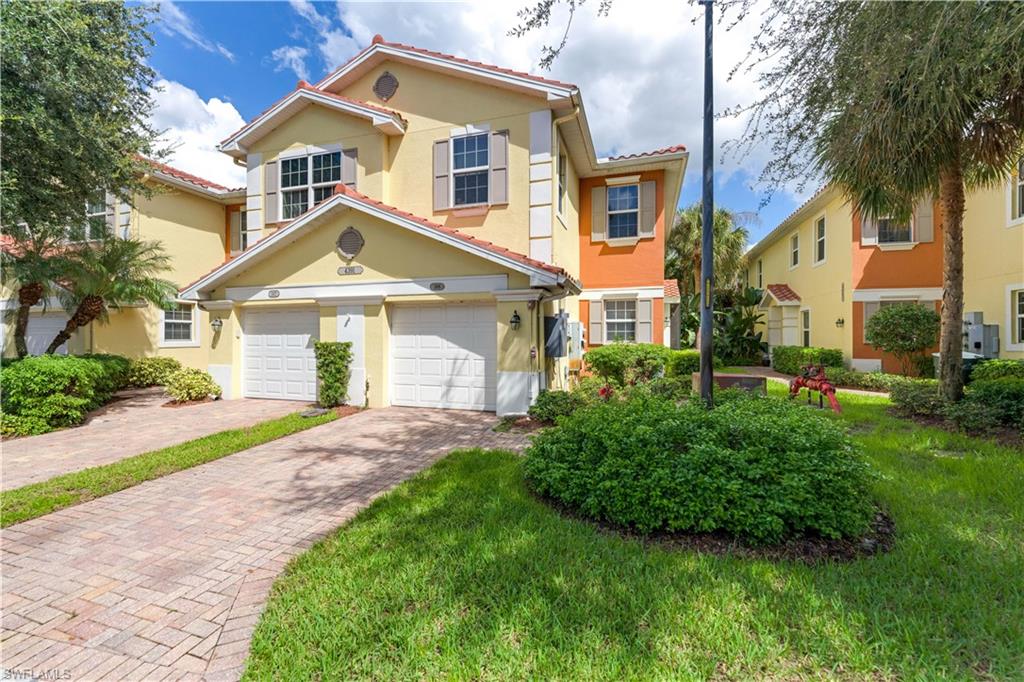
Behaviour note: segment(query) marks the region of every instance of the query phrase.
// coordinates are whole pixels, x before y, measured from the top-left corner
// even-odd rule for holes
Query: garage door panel
[[[493,306],[479,305],[398,307],[392,316],[392,402],[397,405],[485,410],[494,409],[496,392],[496,314]]]
[[[312,343],[318,338],[319,326],[319,312],[311,310],[297,311],[252,311],[247,313],[243,322],[245,337],[245,395],[249,397],[307,400],[316,400],[316,366]]]

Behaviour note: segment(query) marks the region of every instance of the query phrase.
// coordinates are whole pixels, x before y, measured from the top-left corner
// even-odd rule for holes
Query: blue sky
[[[214,149],[217,142],[293,88],[300,75],[314,82],[363,47],[377,31],[385,38],[536,73],[542,45],[557,41],[567,16],[556,11],[547,30],[522,39],[506,36],[524,0],[454,3],[312,3],[305,0],[286,2],[163,2],[153,34],[156,43],[149,60],[161,78],[154,120],[176,147],[172,162],[185,170],[234,186],[242,183],[240,171]],[[599,155],[637,152],[683,142],[692,153],[680,204],[685,205],[700,199],[702,32],[692,22],[695,9],[678,0],[616,0],[608,17],[600,17],[586,4],[574,19],[568,47],[551,70],[550,76],[581,85]],[[716,204],[735,211],[759,214],[750,224],[751,244],[768,232],[803,199],[786,191],[777,191],[768,205],[758,209],[763,193],[750,188],[768,155],[756,147],[746,159],[720,158],[716,170]],[[752,81],[728,81],[729,58],[747,38],[743,28],[716,36],[716,109],[747,100],[755,90]],[[717,144],[737,135],[744,122],[731,120],[716,123]]]

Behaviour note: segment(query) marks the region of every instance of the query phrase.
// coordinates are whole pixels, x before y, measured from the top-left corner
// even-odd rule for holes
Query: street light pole
[[[713,262],[713,166],[714,162],[713,143],[713,73],[712,69],[713,41],[713,0],[700,0],[705,12],[704,102],[703,123],[702,249],[701,254],[700,381],[701,398],[709,408],[713,406],[713,307],[714,285]]]

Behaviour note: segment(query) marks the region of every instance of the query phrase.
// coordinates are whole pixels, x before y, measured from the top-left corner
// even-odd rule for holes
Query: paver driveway
[[[119,679],[235,679],[241,674],[252,633],[272,583],[289,559],[356,513],[378,495],[457,447],[522,447],[524,435],[493,433],[494,415],[468,412],[390,408],[365,412],[2,530],[3,598],[3,667],[9,671],[64,671],[74,680]]]
[[[162,388],[125,391],[123,399],[110,404],[92,414],[87,423],[81,426],[30,437],[5,441],[2,446],[2,490],[8,490],[63,474],[109,463],[128,457],[225,430],[243,427],[303,409],[306,403],[288,401],[247,399],[215,401],[178,408],[162,407],[169,399]]]

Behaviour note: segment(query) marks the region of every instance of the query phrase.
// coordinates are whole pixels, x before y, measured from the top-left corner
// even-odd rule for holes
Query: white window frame
[[[106,222],[108,208],[106,191],[103,195],[102,211],[98,212],[90,212],[90,203],[87,199],[84,209],[84,221],[81,227],[82,231],[82,239],[73,239],[74,231],[75,228],[67,228],[67,243],[88,243],[98,241],[102,238],[102,234],[108,231],[109,227]],[[100,229],[100,237],[93,234],[93,224],[90,220],[94,218],[100,218],[102,225]]]
[[[1006,327],[1005,350],[1010,351],[1024,351],[1024,338],[1015,339],[1020,321],[1024,316],[1019,310],[1018,305],[1018,296],[1024,296],[1024,282],[1006,285]]]
[[[813,243],[812,266],[819,266],[825,263],[827,259],[827,232],[828,228],[825,214],[823,213],[816,218],[812,224],[813,236]],[[821,259],[817,258],[821,250]],[[821,229],[819,234],[819,225]]]
[[[640,237],[640,186],[639,181],[619,184],[609,184],[606,189],[609,196],[606,199],[606,219],[607,241],[612,244],[626,240],[637,241]],[[625,188],[628,187],[636,187],[637,205],[635,209],[613,210],[611,208],[610,192],[614,189]],[[611,233],[611,215],[626,214],[633,212],[636,216],[636,232],[632,235],[613,237]]]
[[[602,311],[603,323],[602,328],[604,337],[602,341],[606,345],[612,343],[636,343],[637,329],[638,324],[637,319],[637,298],[629,297],[602,298]],[[609,322],[618,323],[627,323],[632,322],[633,326],[633,338],[626,340],[611,339]],[[631,303],[633,306],[632,318],[617,318],[610,321],[608,317],[608,306],[613,303]]]
[[[475,128],[466,132],[450,136],[449,141],[449,184],[450,188],[449,205],[454,209],[460,209],[484,206],[489,206],[492,198],[492,189],[490,185],[491,175],[490,171],[492,159],[490,144],[490,132],[489,127],[485,129]],[[481,136],[485,138],[487,165],[455,169],[455,140],[463,139]],[[487,192],[487,201],[461,204],[455,203],[456,189],[456,176],[465,175],[481,172],[485,173]]]
[[[1019,161],[1016,173],[1011,175],[1008,182],[1007,191],[1007,228],[1024,225],[1024,156]],[[1015,199],[1017,204],[1015,215],[1014,207]]]
[[[764,289],[763,280],[763,259],[759,258],[756,265],[757,269],[757,287],[760,291]]]
[[[811,328],[812,330],[811,309],[809,308],[802,308],[800,311],[800,324],[801,344],[805,347],[813,347]]]
[[[319,203],[326,201],[326,197],[319,202],[314,202],[315,190],[335,187],[342,182],[342,176],[344,164],[344,156],[342,145],[338,144],[308,152],[281,155],[278,160],[278,198],[278,215],[281,221],[288,221],[293,220],[303,213],[308,211]],[[339,154],[338,179],[313,183],[313,161],[315,157]],[[297,160],[306,159],[306,183],[302,185],[297,185],[285,187],[283,180],[285,162]],[[297,192],[303,190],[307,192],[307,202],[305,211],[294,216],[284,217],[284,197],[286,193]]]
[[[556,168],[557,178],[557,190],[558,194],[557,201],[557,211],[560,216],[565,216],[565,206],[567,198],[568,183],[567,178],[567,171],[568,161],[566,155],[560,151],[557,158],[557,164]]]
[[[244,208],[238,211],[231,211],[232,215],[237,214],[239,217],[239,225],[237,230],[239,249],[234,249],[234,242],[236,235],[236,230],[233,224],[231,226],[231,237],[232,243],[228,245],[231,255],[237,255],[243,252],[249,248],[259,239],[261,232],[260,228],[251,229],[248,227],[247,210]]]
[[[800,266],[800,237],[799,232],[794,232],[789,237],[789,250],[788,254],[789,270],[792,270]],[[794,264],[794,254],[796,257],[796,261]]]
[[[191,337],[189,340],[177,339],[167,339],[165,335],[166,329],[165,323],[167,311],[162,308],[160,310],[159,323],[159,346],[168,348],[193,347],[200,347],[199,314],[198,306],[194,301],[175,300],[174,303],[180,306],[188,306],[191,310]],[[180,320],[172,320],[172,322],[183,322]]]

